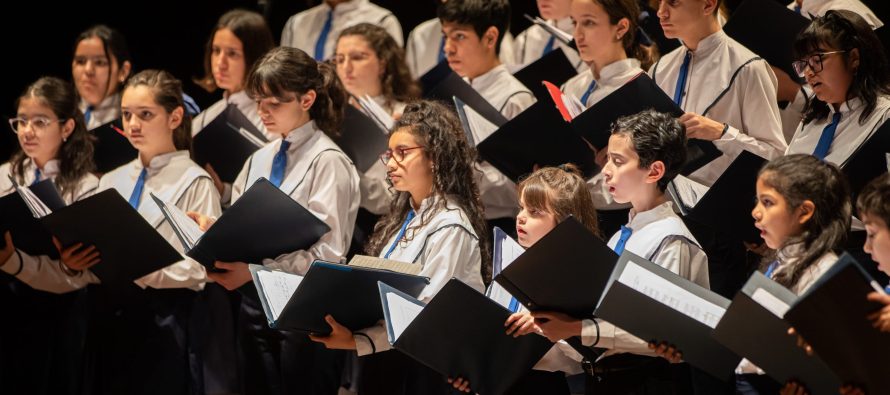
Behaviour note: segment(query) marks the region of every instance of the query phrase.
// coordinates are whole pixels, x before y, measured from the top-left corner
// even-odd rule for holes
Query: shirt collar
[[[600,77],[598,81],[607,81],[611,79],[624,74],[631,70],[639,69],[641,64],[640,61],[634,58],[628,58],[606,65],[600,72]],[[593,72],[592,67],[590,71],[591,75]]]
[[[226,94],[226,99],[227,103],[234,104],[237,106],[239,106],[249,102],[254,102],[254,100],[248,96],[245,90],[242,90],[232,94]]]
[[[120,93],[115,93],[108,96],[102,100],[99,105],[94,108],[93,107],[93,111],[103,111],[114,108],[120,108]],[[84,112],[88,109],[90,105],[83,99],[81,99],[79,105],[80,110]]]
[[[691,51],[695,57],[702,57],[707,56],[714,52],[722,43],[726,41],[727,37],[722,29],[715,32],[699,41],[697,48],[693,51]]]
[[[360,7],[367,4],[370,0],[351,0],[339,4],[334,8],[334,12],[335,16],[343,15],[344,14],[356,10]],[[327,3],[323,1],[321,5],[326,12],[331,10],[331,7]]]
[[[179,150],[168,153],[158,155],[152,158],[147,169],[150,176],[156,174],[173,161],[182,158],[189,159],[189,150]],[[136,161],[136,169],[141,172],[143,168],[141,159]]]
[[[632,208],[629,214],[630,221],[629,222],[628,227],[635,231],[641,229],[649,224],[666,217],[674,215],[673,209],[671,201],[667,201],[660,204],[649,210],[637,213]]]
[[[310,121],[305,124],[291,131],[284,139],[290,143],[288,150],[289,152],[295,150],[304,144],[319,131],[314,121]]]
[[[862,101],[858,98],[853,98],[843,102],[839,107],[839,112],[843,115],[857,110],[862,107]],[[828,105],[829,113],[832,115],[836,112],[833,105]]]
[[[40,171],[42,179],[49,179],[53,178],[59,174],[60,170],[60,161],[57,159],[53,159],[48,161]],[[33,173],[36,165],[33,159],[29,158],[25,171],[28,173]]]
[[[463,78],[475,89],[477,90],[482,90],[489,86],[493,85],[500,78],[502,73],[509,73],[509,72],[505,64],[500,64],[487,72],[483,74],[478,76],[471,81],[467,78]]]
[[[572,34],[573,27],[571,17],[567,17],[565,18],[553,21],[548,21],[556,27],[564,32]]]

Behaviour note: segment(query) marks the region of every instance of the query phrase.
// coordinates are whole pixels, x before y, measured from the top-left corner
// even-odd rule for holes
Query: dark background
[[[133,59],[135,71],[151,68],[165,69],[184,81],[184,88],[204,108],[219,98],[221,93],[209,94],[191,82],[192,78],[199,77],[203,72],[204,49],[210,32],[219,16],[233,8],[243,8],[257,11],[265,15],[277,40],[286,21],[290,16],[319,2],[319,0],[267,0],[260,3],[256,0],[174,0],[130,1],[94,0],[57,3],[42,1],[15,1],[4,4],[0,10],[0,37],[5,37],[2,73],[4,82],[0,95],[0,115],[4,122],[15,112],[14,102],[24,88],[39,77],[49,75],[70,80],[74,40],[79,33],[94,24],[103,23],[120,30],[127,39]],[[436,0],[375,0],[373,2],[394,12],[399,19],[405,36],[419,23],[435,16]],[[534,0],[510,1],[513,11],[511,30],[515,36],[529,25],[522,14],[538,15]],[[17,148],[16,138],[8,126],[3,125],[0,134],[0,164]],[[865,0],[886,24],[890,21],[889,15],[876,7],[887,0]],[[726,0],[731,10],[740,0]]]

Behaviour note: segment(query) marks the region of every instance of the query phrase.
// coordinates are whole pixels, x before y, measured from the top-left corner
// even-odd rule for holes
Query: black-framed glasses
[[[799,77],[804,77],[806,68],[809,67],[813,73],[820,73],[823,69],[823,58],[828,55],[847,52],[846,50],[839,50],[835,51],[816,53],[808,56],[802,59],[794,61],[792,65]]]
[[[54,120],[48,117],[38,116],[39,117],[29,118],[22,117],[12,118],[8,120],[10,127],[15,134],[19,134],[24,127],[25,127],[29,124],[34,132],[41,132],[55,122],[62,123],[66,121],[66,119],[58,119]]]
[[[390,158],[394,159],[398,163],[402,163],[405,159],[408,152],[415,149],[420,149],[424,147],[418,146],[413,147],[399,147],[395,149],[387,149],[384,153],[379,156],[384,165],[388,164]]]

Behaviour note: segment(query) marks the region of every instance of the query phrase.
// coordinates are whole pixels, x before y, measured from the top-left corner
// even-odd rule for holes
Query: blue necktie
[[[446,38],[443,36],[440,42],[438,53],[438,57],[437,58],[440,63],[446,59],[444,48],[445,44]]]
[[[886,293],[890,294],[890,286],[889,284],[886,288],[885,286],[885,293]]]
[[[94,109],[95,108],[91,105],[89,105],[84,113],[84,116],[85,124],[88,125],[91,119],[92,113]]]
[[[614,250],[618,255],[622,254],[625,248],[625,245],[632,233],[632,229],[626,226],[622,225],[620,230],[621,234]]]
[[[134,209],[138,208],[144,187],[145,181],[147,174],[147,169],[143,168],[139,175],[133,190],[129,199],[129,203]]]
[[[683,93],[686,84],[689,68],[690,63],[692,58],[691,52],[687,51],[682,64],[680,70],[673,100],[679,106],[681,105]]]
[[[192,97],[187,94],[183,93],[182,96],[184,105],[186,110],[189,115],[193,116],[197,115],[201,112],[200,108],[197,103]]]
[[[589,98],[592,93],[596,88],[597,84],[596,80],[592,80],[590,84],[584,94],[582,95],[581,100],[582,105],[587,106],[587,102]]]
[[[797,14],[802,15],[802,10],[800,5],[795,5],[794,8],[794,10]]]
[[[327,18],[323,26],[316,43],[314,56],[316,61],[323,61],[325,52],[325,45],[332,26],[333,9],[329,10]]]
[[[280,148],[273,159],[271,173],[269,179],[270,182],[277,187],[279,187],[283,180],[287,163],[287,151],[290,145],[290,141],[282,140]]]
[[[546,44],[543,51],[542,56],[546,55],[551,52],[554,48],[555,40],[555,36],[551,35]]]
[[[40,182],[41,172],[39,168],[35,168],[35,178],[31,185],[29,186],[33,186]]]
[[[387,252],[384,256],[387,260],[396,247],[401,239],[403,238],[406,231],[408,225],[415,216],[414,210],[410,210],[402,226],[393,243]]]
[[[827,156],[835,136],[836,129],[841,117],[841,113],[837,112],[833,115],[831,122],[824,128],[814,151],[813,155],[822,161]]]
[[[778,265],[778,261],[773,261],[768,267],[765,273],[763,274],[768,278],[772,278],[772,274],[773,274]]]

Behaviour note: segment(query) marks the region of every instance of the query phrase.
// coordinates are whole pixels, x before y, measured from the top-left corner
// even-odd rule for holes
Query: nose
[[[762,214],[760,210],[760,206],[758,202],[754,207],[751,212],[752,218],[756,221],[754,222],[759,222],[762,217]]]
[[[224,54],[220,54],[217,60],[217,66],[221,69],[225,69],[227,66],[227,58],[225,54],[223,53]]]
[[[670,16],[669,15],[667,8],[664,1],[659,1],[659,3],[658,8],[656,14],[659,19],[666,19]]]
[[[453,39],[445,37],[445,43],[443,47],[443,50],[446,55],[446,56],[451,55],[452,57],[455,53],[456,49]]]
[[[864,251],[865,252],[869,254],[873,253],[872,252],[872,244],[871,239],[867,237],[863,247]]]

